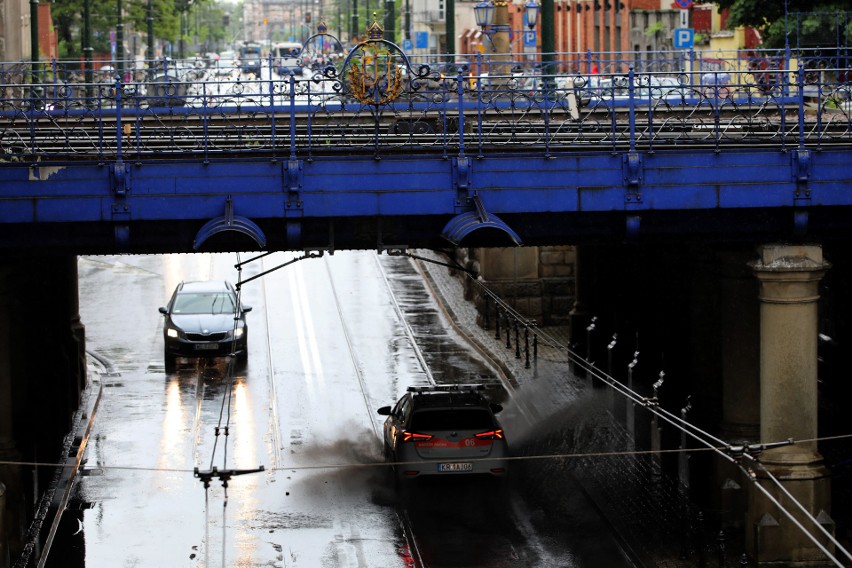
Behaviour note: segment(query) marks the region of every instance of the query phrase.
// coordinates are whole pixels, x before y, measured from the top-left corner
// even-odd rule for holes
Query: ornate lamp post
[[[482,28],[483,32],[489,39],[492,46],[492,50],[496,55],[492,58],[499,62],[507,62],[511,60],[509,12],[508,6],[512,3],[507,0],[483,0],[474,7],[475,22]],[[496,84],[507,84],[509,71],[507,64],[499,64],[492,67],[491,75],[497,75],[501,77]],[[539,10],[539,5],[533,0],[529,0],[525,7],[527,21],[537,22]]]
[[[474,7],[474,15],[478,26],[482,28],[483,32],[489,39],[492,45],[492,51],[499,54],[511,54],[510,40],[509,7],[511,2],[507,0],[483,0]],[[524,7],[528,26],[532,29],[536,26],[541,6],[534,0],[529,0]]]

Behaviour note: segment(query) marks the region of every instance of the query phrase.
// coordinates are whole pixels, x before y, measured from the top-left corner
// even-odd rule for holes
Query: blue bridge
[[[270,56],[260,69],[190,67],[168,60],[98,72],[73,61],[0,65],[0,246],[6,258],[0,265],[0,409],[12,418],[0,421],[0,449],[20,447],[25,460],[49,454],[41,440],[62,440],[86,382],[85,335],[78,311],[76,255],[232,251],[315,251],[526,246],[530,269],[519,286],[510,270],[490,282],[516,301],[525,288],[537,294],[527,304],[571,329],[569,355],[576,370],[616,388],[627,385],[647,393],[626,407],[698,409],[702,425],[726,440],[747,440],[726,449],[737,466],[745,457],[763,460],[746,477],[703,460],[701,486],[714,496],[719,487],[768,487],[782,501],[771,476],[793,481],[808,513],[837,534],[847,534],[852,521],[848,498],[830,499],[829,478],[817,443],[818,383],[836,400],[849,400],[845,363],[823,368],[831,353],[816,354],[824,343],[834,347],[836,362],[852,339],[852,302],[847,300],[852,278],[852,102],[848,59],[811,53],[735,53],[728,59],[685,51],[667,60],[550,53],[543,61],[504,54],[446,63],[411,59],[390,42],[374,37],[323,66],[291,68]],[[833,538],[803,534],[783,516],[769,496],[721,497],[745,529],[745,548],[761,562],[780,562],[795,557],[820,558],[836,549]],[[512,308],[493,313],[508,338],[512,313],[515,336],[538,329]],[[832,464],[848,464],[849,452],[840,447]],[[577,245],[574,249],[538,252],[543,245]],[[28,426],[32,416],[45,417],[40,430]],[[487,314],[489,298],[478,297],[480,312]],[[503,249],[489,259],[499,269]],[[642,330],[642,360],[634,377]],[[612,359],[617,337],[621,355]]]
[[[557,54],[546,64],[501,56],[451,64],[419,63],[380,39],[365,42],[327,68],[282,71],[270,57],[259,75],[219,68],[187,69],[167,60],[122,73],[81,71],[80,64],[3,65],[0,143],[0,242],[5,249],[36,248],[82,252],[345,249],[575,243],[588,240],[663,239],[742,240],[832,237],[849,229],[851,137],[848,73],[835,59],[769,54],[723,60],[681,56],[670,61],[631,62]]]

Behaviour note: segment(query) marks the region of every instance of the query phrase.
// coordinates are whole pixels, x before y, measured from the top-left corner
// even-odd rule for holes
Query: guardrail
[[[206,161],[249,155],[314,157],[334,153],[383,155],[404,152],[492,154],[521,149],[543,154],[595,149],[653,149],[699,145],[721,148],[742,146],[815,146],[852,143],[852,102],[849,67],[838,57],[741,57],[730,59],[685,53],[669,60],[612,59],[588,54],[555,54],[545,62],[504,57],[430,65],[413,58],[401,64],[387,63],[373,79],[374,89],[393,87],[386,96],[365,102],[351,69],[341,67],[342,61],[279,75],[274,57],[266,60],[259,76],[242,72],[238,66],[187,67],[164,59],[119,73],[112,69],[83,72],[80,62],[0,64],[0,147],[5,163],[124,159],[133,160],[198,157]]]

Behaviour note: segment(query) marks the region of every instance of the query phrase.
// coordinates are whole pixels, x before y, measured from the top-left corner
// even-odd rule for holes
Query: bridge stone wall
[[[575,248],[571,246],[549,246],[543,247],[500,248],[461,248],[456,250],[456,259],[462,266],[479,274],[479,281],[500,298],[509,303],[511,307],[527,318],[543,325],[568,325],[570,311],[574,303],[575,291]],[[484,290],[469,279],[465,279],[465,298],[474,302],[483,320],[487,310],[494,310],[494,303],[488,300]]]

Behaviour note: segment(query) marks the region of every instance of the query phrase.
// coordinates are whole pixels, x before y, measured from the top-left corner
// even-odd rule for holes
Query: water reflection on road
[[[484,381],[498,400],[507,396],[496,373],[450,328],[408,258],[378,257],[374,252],[340,252],[296,263],[243,286],[240,299],[254,308],[249,315],[249,359],[246,367],[230,373],[227,359],[181,361],[176,373],[164,373],[161,317],[157,311],[180,280],[223,278],[238,281],[234,255],[189,255],[80,258],[80,312],[86,327],[88,347],[114,366],[109,373],[92,368],[92,386],[104,388],[82,478],[72,501],[80,523],[68,523],[49,564],[65,568],[267,566],[339,567],[484,566],[577,566],[573,545],[536,520],[536,508],[524,503],[512,478],[506,484],[459,479],[421,480],[398,492],[384,464],[377,407],[393,403],[410,384]],[[279,253],[243,268],[242,279],[293,259],[293,253]],[[236,475],[263,465],[261,472]]]

